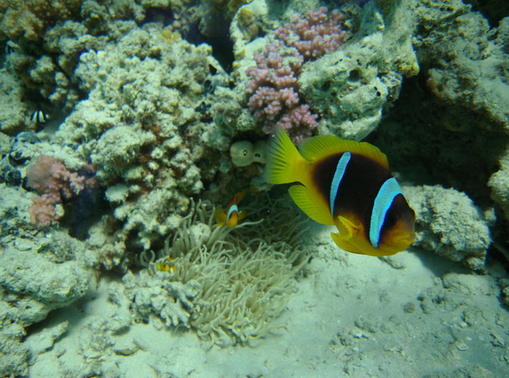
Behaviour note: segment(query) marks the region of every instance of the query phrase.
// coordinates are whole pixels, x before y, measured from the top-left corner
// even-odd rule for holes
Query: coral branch
[[[285,128],[294,142],[298,142],[311,135],[311,130],[317,127],[317,115],[312,113],[308,105],[304,104],[299,96],[297,80],[302,64],[306,61],[315,59],[329,52],[336,50],[344,40],[345,33],[342,29],[343,16],[338,10],[333,11],[330,18],[327,17],[327,8],[323,7],[316,11],[309,11],[305,20],[297,14],[292,17],[292,22],[276,30],[275,37],[279,41],[266,45],[263,54],[258,53],[253,56],[257,66],[249,67],[245,72],[252,79],[247,83],[246,92],[249,96],[248,105],[255,118],[264,123],[263,131],[268,134],[273,132],[275,125],[279,125]]]

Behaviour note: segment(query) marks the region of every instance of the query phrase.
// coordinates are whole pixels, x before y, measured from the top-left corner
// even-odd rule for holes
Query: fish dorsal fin
[[[387,158],[378,148],[366,142],[360,142],[342,139],[334,135],[321,135],[304,140],[299,146],[302,155],[307,161],[312,163],[320,160],[328,156],[348,151],[352,153],[359,154],[365,156],[381,165],[385,168],[389,169],[389,166]]]
[[[236,193],[233,200],[234,200],[234,202],[238,204],[240,202],[245,198],[248,192],[248,189],[245,189],[245,190],[239,193]]]
[[[308,217],[321,224],[330,225],[334,225],[334,221],[330,212],[328,208],[329,207],[325,208],[318,203],[317,204],[317,200],[311,191],[302,185],[295,185],[289,188],[289,192],[293,200],[299,208],[301,208]]]

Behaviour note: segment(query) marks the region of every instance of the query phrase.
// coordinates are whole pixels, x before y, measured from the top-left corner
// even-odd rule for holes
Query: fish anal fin
[[[387,157],[376,147],[368,143],[342,139],[334,135],[323,135],[306,139],[298,146],[303,157],[309,162],[315,162],[332,155],[348,151],[349,152],[362,155],[376,162],[385,168],[389,168]]]
[[[315,221],[322,224],[329,225],[335,225],[330,212],[327,207],[322,206],[318,203],[317,199],[309,189],[302,185],[293,185],[289,190],[289,192],[296,205],[302,209],[306,215]]]

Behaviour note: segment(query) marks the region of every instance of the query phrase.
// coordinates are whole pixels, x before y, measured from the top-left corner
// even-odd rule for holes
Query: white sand
[[[167,329],[155,316],[149,324],[135,324],[119,336],[103,330],[119,308],[108,300],[107,284],[116,278],[102,277],[97,291],[92,292],[77,306],[54,313],[27,338],[34,355],[29,377],[93,376],[94,371],[108,377],[295,377],[422,377],[435,372],[437,377],[478,377],[509,377],[509,312],[499,301],[495,276],[506,274],[500,266],[491,266],[489,275],[477,275],[460,265],[440,258],[430,253],[411,250],[386,260],[342,252],[333,244],[327,227],[313,225],[309,233],[314,236],[309,242],[314,258],[306,270],[307,276],[299,280],[297,292],[292,296],[287,309],[278,320],[282,326],[276,334],[257,341],[255,346],[236,346],[223,349],[200,340],[193,331]],[[52,346],[47,336],[66,320],[70,322],[68,329]],[[444,280],[450,289],[444,288],[441,277],[450,272]]]

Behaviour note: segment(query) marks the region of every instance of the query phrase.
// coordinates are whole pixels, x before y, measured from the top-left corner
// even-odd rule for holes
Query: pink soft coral
[[[42,195],[34,199],[33,205],[28,209],[31,219],[31,223],[39,227],[45,227],[57,224],[61,215],[56,210],[56,205],[62,202],[62,198],[69,199],[84,189],[85,183],[85,177],[79,175],[75,172],[68,171],[62,163],[47,155],[41,155],[38,159],[27,171],[27,186],[42,193]]]

